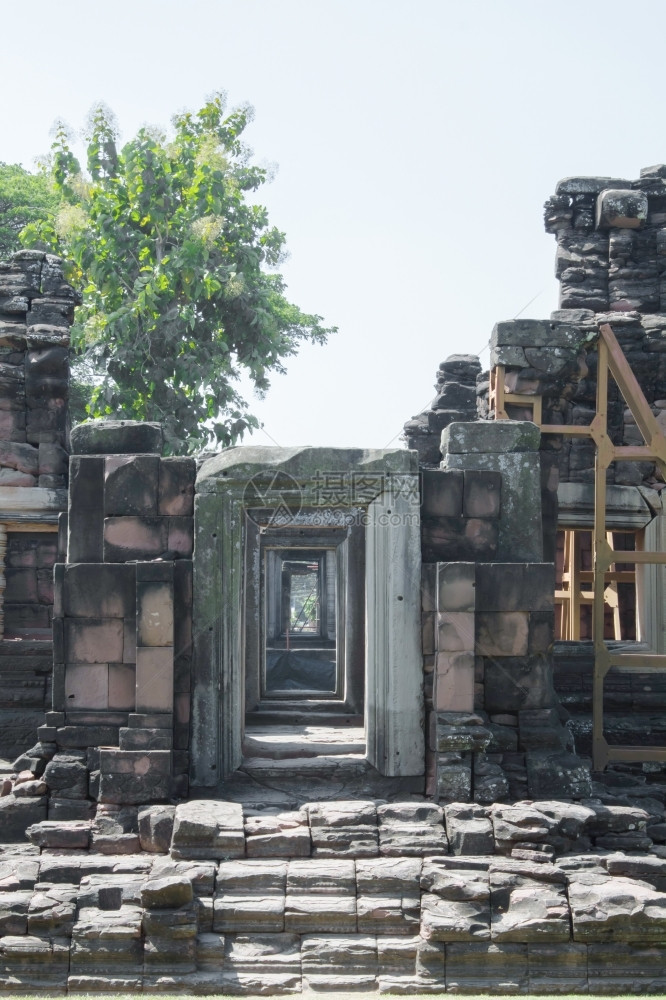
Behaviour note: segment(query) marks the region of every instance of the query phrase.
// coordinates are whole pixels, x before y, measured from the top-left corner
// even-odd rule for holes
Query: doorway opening
[[[364,756],[366,749],[364,721],[365,628],[364,531],[358,524],[324,530],[299,524],[278,528],[260,525],[248,520],[246,535],[246,574],[256,584],[247,590],[245,614],[246,627],[244,760],[251,766],[263,758],[269,760],[349,754]]]

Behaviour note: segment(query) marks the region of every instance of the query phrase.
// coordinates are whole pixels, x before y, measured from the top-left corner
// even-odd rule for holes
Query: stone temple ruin
[[[68,430],[68,332],[77,298],[55,257],[24,250],[0,267],[0,753],[5,760],[0,799],[0,978],[7,992],[127,991],[286,994],[303,990],[540,993],[666,991],[666,513],[662,504],[666,450],[666,167],[657,165],[635,180],[566,178],[546,205],[546,229],[555,235],[562,306],[549,319],[499,322],[492,332],[490,373],[473,356],[455,355],[440,365],[433,406],[405,424],[406,450],[235,447],[207,459],[163,458],[160,426],[122,421],[92,422]]]

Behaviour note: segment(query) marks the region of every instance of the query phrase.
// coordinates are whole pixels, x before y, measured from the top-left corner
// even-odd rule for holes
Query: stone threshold
[[[365,756],[366,748],[364,728],[309,724],[285,725],[254,725],[246,726],[243,745],[244,757],[244,768],[255,766],[258,759],[275,761],[300,759],[304,760],[317,757],[348,756]]]

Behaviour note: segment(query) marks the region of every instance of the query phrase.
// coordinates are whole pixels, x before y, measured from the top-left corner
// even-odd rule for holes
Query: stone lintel
[[[378,475],[418,473],[418,453],[400,448],[384,450],[380,449],[358,449],[299,447],[285,448],[257,446],[239,446],[227,449],[203,463],[196,480],[196,493],[225,492],[232,483],[245,483],[252,479],[258,483],[271,484],[278,472],[292,477],[304,489],[317,482],[318,476],[327,473],[353,472]]]
[[[633,486],[608,485],[606,489],[606,525],[608,529],[645,528],[653,518],[653,512],[638,488]],[[559,525],[566,527],[591,529],[594,521],[594,485],[590,483],[575,483],[565,482],[558,485]]]
[[[540,445],[541,433],[538,427],[530,421],[503,420],[502,421],[454,422],[443,430],[441,439],[442,455],[503,455],[507,453],[538,452]]]

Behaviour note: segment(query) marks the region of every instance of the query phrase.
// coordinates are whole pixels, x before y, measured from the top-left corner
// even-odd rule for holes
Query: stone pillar
[[[531,422],[506,420],[471,423],[452,423],[442,433],[442,467],[447,470],[480,471],[493,471],[502,473],[502,482],[496,560],[504,562],[541,562],[543,555],[539,446],[541,437],[539,428]]]
[[[7,532],[4,524],[0,524],[0,639],[4,638],[4,594],[6,585],[5,568],[5,559],[7,544]]]
[[[470,712],[474,711],[475,637],[475,564],[465,562],[455,563],[437,563],[437,618],[434,690],[433,699],[435,711],[457,711]]]

